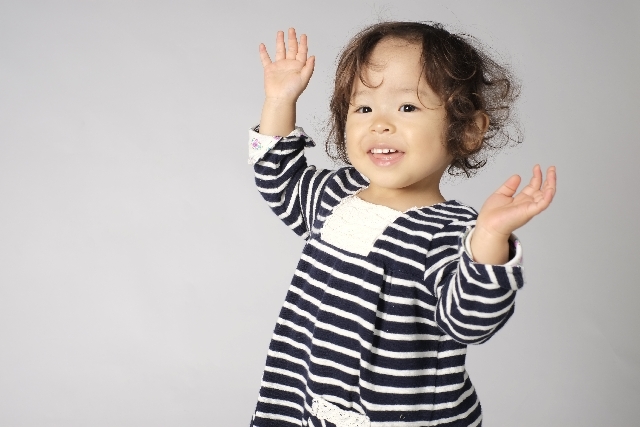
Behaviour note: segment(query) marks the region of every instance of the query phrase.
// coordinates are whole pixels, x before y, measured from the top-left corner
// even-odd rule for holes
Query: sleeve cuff
[[[259,160],[283,138],[296,137],[301,137],[303,136],[310,139],[301,127],[297,127],[288,135],[284,136],[272,136],[264,135],[259,133],[259,125],[249,129],[249,156],[248,163],[252,165],[259,161]]]
[[[509,261],[501,266],[505,267],[509,267],[522,266],[522,249],[521,244],[518,238],[513,233],[509,238]],[[472,261],[475,262],[471,249],[470,241],[475,229],[474,227],[468,229],[462,239],[464,243],[464,249],[467,254]]]

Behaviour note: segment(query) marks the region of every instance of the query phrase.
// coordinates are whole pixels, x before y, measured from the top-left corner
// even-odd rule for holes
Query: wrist
[[[297,102],[297,98],[279,97],[265,96],[264,105],[268,105],[269,107],[276,108],[295,108]]]
[[[267,97],[264,102],[260,122],[260,133],[265,135],[278,136],[286,136],[294,130],[296,118],[296,100],[280,98],[273,98]]]
[[[484,226],[482,222],[476,222],[474,229],[474,235],[482,236],[482,239],[488,241],[497,242],[508,241],[511,235],[511,233],[506,234],[492,230]]]
[[[501,234],[492,233],[480,227],[476,226],[470,240],[470,247],[474,261],[478,263],[487,264],[499,265],[507,263],[509,259],[509,237]]]

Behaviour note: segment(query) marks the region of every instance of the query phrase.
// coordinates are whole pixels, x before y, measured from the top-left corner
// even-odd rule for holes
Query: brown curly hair
[[[521,142],[521,134],[513,117],[513,104],[519,94],[519,86],[506,66],[498,64],[483,51],[476,39],[464,34],[452,34],[440,24],[417,22],[382,22],[368,27],[354,36],[340,54],[335,77],[334,91],[330,103],[329,135],[326,144],[327,154],[335,161],[341,161],[350,164],[346,151],[345,126],[356,76],[367,86],[362,74],[376,45],[383,39],[391,37],[422,45],[423,72],[427,82],[443,102],[447,119],[444,143],[453,159],[448,169],[449,174],[470,176],[486,164],[488,151],[502,148],[511,141]],[[478,113],[487,114],[490,123],[484,134],[475,121]],[[513,124],[515,137],[504,129]]]

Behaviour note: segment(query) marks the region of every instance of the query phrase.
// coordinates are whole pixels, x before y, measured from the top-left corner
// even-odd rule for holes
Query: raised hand
[[[259,45],[260,56],[264,71],[265,100],[262,111],[260,123],[260,133],[275,136],[285,136],[294,130],[296,118],[296,103],[298,98],[307,86],[313,72],[315,60],[314,56],[307,58],[308,48],[306,35],[301,35],[299,44],[295,30],[291,27],[288,31],[288,49],[285,49],[284,32],[278,31],[276,39],[276,60],[272,62],[263,43]]]
[[[528,185],[524,187],[520,193],[515,194],[522,179],[517,174],[511,177],[494,193],[486,200],[479,213],[471,243],[471,248],[475,261],[493,264],[498,264],[504,262],[508,250],[506,244],[507,240],[511,233],[525,224],[548,207],[552,201],[556,191],[556,170],[554,166],[548,167],[546,178],[543,184],[541,167],[537,164],[533,170],[533,176]]]
[[[264,44],[260,44],[259,50],[261,60],[264,70],[264,81],[266,99],[276,99],[282,101],[290,101],[295,102],[307,86],[313,72],[315,60],[314,56],[307,58],[308,48],[306,34],[301,35],[299,43],[294,28],[289,28],[288,33],[288,48],[285,49],[284,35],[283,31],[278,31],[276,39],[276,52],[275,61],[272,61]]]

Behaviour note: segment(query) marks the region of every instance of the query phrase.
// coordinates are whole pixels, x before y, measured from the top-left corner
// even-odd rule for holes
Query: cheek
[[[353,136],[354,132],[354,125],[353,120],[350,120],[348,116],[347,119],[345,123],[345,137],[347,141],[349,140],[349,136]]]
[[[347,153],[350,157],[354,150],[357,146],[358,142],[357,128],[354,126],[353,122],[347,119],[345,130],[345,144]]]
[[[354,159],[357,164],[358,159],[357,152],[355,145],[353,142],[353,138],[350,143],[349,141],[350,141],[348,137],[348,135],[346,140],[345,145],[347,156],[351,164],[354,164]]]

